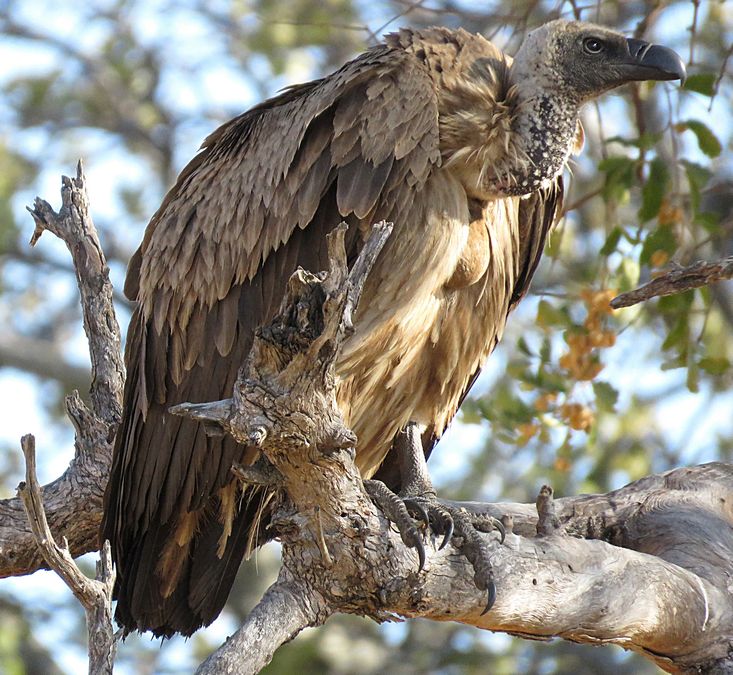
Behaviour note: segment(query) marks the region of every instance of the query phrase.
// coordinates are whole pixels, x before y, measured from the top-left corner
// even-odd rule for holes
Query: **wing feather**
[[[128,376],[123,424],[117,438],[102,535],[111,540],[118,569],[118,618],[129,628],[150,629],[165,636],[177,631],[188,634],[218,614],[242,555],[259,523],[253,519],[264,496],[245,498],[237,516],[221,518],[217,511],[236,501],[218,491],[232,480],[230,469],[233,461],[249,461],[252,457],[229,437],[208,437],[203,426],[170,415],[167,408],[179,402],[215,400],[230,395],[238,370],[251,346],[253,331],[275,313],[289,276],[299,264],[314,271],[327,267],[326,234],[343,219],[353,224],[348,233],[348,256],[353,260],[360,247],[365,218],[398,220],[439,162],[438,113],[434,90],[424,65],[405,52],[380,45],[328,78],[292,88],[224,125],[207,138],[200,154],[186,167],[150,223],[139,251],[132,257],[125,289],[139,304],[131,322],[127,352]],[[163,586],[154,577],[162,559],[170,577]],[[173,556],[170,542],[183,548]],[[191,569],[207,572],[195,579]]]

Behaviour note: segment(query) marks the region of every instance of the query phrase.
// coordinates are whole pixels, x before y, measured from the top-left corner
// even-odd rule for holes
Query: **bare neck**
[[[523,78],[521,71],[514,76],[516,91],[516,113],[513,120],[512,129],[519,152],[514,166],[509,167],[505,175],[498,177],[500,191],[507,196],[521,196],[549,186],[562,171],[568,159],[574,144],[577,129],[579,103],[555,89],[529,78]]]

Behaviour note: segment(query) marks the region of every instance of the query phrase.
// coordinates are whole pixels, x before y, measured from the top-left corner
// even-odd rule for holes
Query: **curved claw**
[[[404,498],[403,502],[412,516],[424,523],[425,528],[429,528],[429,516],[425,507],[417,500],[410,498]]]
[[[496,529],[500,534],[500,543],[503,544],[506,537],[506,529],[503,523],[499,520],[487,514],[476,514],[471,517],[471,520],[475,528],[480,531],[488,533]]]
[[[485,607],[480,616],[484,616],[493,606],[495,602],[496,598],[496,586],[492,579],[488,584],[488,598],[487,603]]]
[[[426,555],[424,546],[421,540],[417,538],[414,543],[414,547],[417,551],[419,559],[418,574],[424,569],[426,559]]]
[[[439,550],[442,550],[450,541],[453,535],[454,529],[454,524],[453,519],[448,513],[448,517],[444,520],[447,524],[446,530],[442,541],[439,547]]]
[[[500,543],[503,544],[505,540],[506,536],[506,530],[504,524],[499,520],[495,518],[494,526],[500,533]]]

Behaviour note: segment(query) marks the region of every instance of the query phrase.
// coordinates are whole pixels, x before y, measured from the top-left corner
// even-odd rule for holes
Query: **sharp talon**
[[[488,600],[486,605],[484,609],[481,613],[481,616],[485,615],[493,606],[495,602],[496,598],[496,588],[495,584],[492,579],[488,584]]]
[[[403,501],[413,517],[417,516],[417,519],[424,523],[425,528],[429,528],[429,516],[427,511],[423,505],[418,501],[413,499],[405,498]]]
[[[422,571],[424,567],[426,559],[425,549],[421,540],[418,538],[415,543],[415,547],[417,551],[419,559],[418,574]]]
[[[442,550],[450,541],[452,537],[454,530],[454,523],[451,517],[446,518],[447,522],[447,528],[440,546],[439,545],[439,550]]]
[[[495,528],[499,531],[501,536],[500,539],[500,543],[503,544],[505,540],[506,536],[506,530],[503,524],[500,520],[496,519],[494,525],[495,523]]]

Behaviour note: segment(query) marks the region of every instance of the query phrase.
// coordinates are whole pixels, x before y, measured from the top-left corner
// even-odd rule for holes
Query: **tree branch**
[[[99,675],[112,673],[117,641],[113,630],[111,605],[114,576],[109,543],[105,542],[97,568],[96,580],[89,579],[81,572],[74,562],[65,540],[63,547],[57,544],[49,528],[44,510],[40,487],[37,480],[36,471],[35,438],[31,435],[27,435],[22,438],[21,444],[26,464],[26,480],[18,485],[18,491],[34,536],[43,557],[48,564],[62,579],[85,609],[88,633],[89,657],[89,675]]]
[[[94,414],[109,425],[116,427],[121,417],[125,370],[120,347],[120,331],[112,303],[113,292],[109,277],[109,270],[89,210],[89,202],[82,162],[78,161],[76,178],[62,177],[62,209],[56,214],[46,200],[36,198],[33,208],[27,207],[35,222],[35,229],[30,241],[31,246],[35,245],[46,230],[56,235],[67,245],[72,257],[81,299],[84,328],[88,339],[92,369],[92,381],[90,392]]]
[[[66,472],[58,479],[43,488],[43,498],[51,529],[57,538],[67,538],[71,554],[75,556],[98,549],[98,530],[101,519],[103,496],[110,468],[114,435],[121,415],[124,369],[120,346],[120,333],[112,302],[112,289],[107,266],[90,213],[81,161],[75,178],[62,177],[62,207],[56,214],[48,203],[38,198],[30,211],[36,223],[31,244],[37,242],[43,231],[48,230],[63,240],[71,252],[80,292],[85,330],[88,338],[92,367],[90,392],[92,409],[88,409],[76,391],[66,398],[66,409],[75,429],[75,456]],[[21,501],[16,498],[0,500],[0,577],[30,573],[43,566],[44,562],[27,522]]]
[[[300,270],[291,277],[279,316],[257,332],[251,353],[242,369],[231,400],[179,406],[176,411],[222,427],[238,439],[257,446],[281,478],[273,503],[272,532],[283,544],[283,562],[279,578],[239,632],[202,665],[201,672],[255,672],[269,660],[277,647],[307,625],[318,625],[334,612],[355,613],[383,621],[402,616],[448,620],[540,639],[558,636],[579,642],[612,643],[640,652],[670,672],[730,671],[733,615],[728,589],[733,559],[733,466],[714,464],[648,477],[609,494],[554,499],[548,487],[535,504],[463,505],[502,518],[509,533],[503,546],[495,534],[483,535],[490,547],[498,595],[493,610],[482,616],[485,598],[474,585],[472,567],[453,545],[439,551],[434,541],[428,542],[426,568],[418,573],[415,551],[407,549],[368,497],[354,462],[354,435],[343,423],[335,398],[334,365],[371,264],[389,234],[389,226],[377,227],[352,271],[347,270],[342,227],[329,238],[330,271],[316,275]],[[77,455],[65,475],[43,491],[51,529],[76,538],[75,554],[94,549],[114,429],[119,415],[123,374],[114,324],[104,260],[92,229],[69,246],[77,266],[95,373],[92,412],[73,394],[66,403],[77,432]],[[20,499],[0,503],[0,573],[28,573],[42,565],[31,530],[17,519]],[[73,180],[65,179],[66,198],[74,197],[57,216],[37,203],[37,226],[65,235],[55,219],[86,222],[82,172]],[[102,308],[85,280],[88,274],[102,284]],[[243,467],[244,480],[256,480],[254,468]],[[77,499],[86,489],[96,497]]]
[[[281,578],[267,590],[260,602],[250,613],[241,628],[204,661],[196,671],[197,675],[221,675],[226,672],[247,675],[257,673],[268,664],[279,647],[292,639],[304,628],[321,625],[332,612],[324,600],[311,594],[311,588],[300,585],[295,579],[285,583]],[[242,658],[243,653],[247,655],[246,659]]]
[[[729,257],[714,263],[700,261],[688,267],[678,267],[657,277],[637,289],[620,294],[611,301],[610,306],[615,309],[631,306],[658,296],[664,296],[676,294],[716,282],[733,278],[733,257]]]
[[[353,435],[343,424],[335,400],[334,364],[359,295],[348,290],[360,287],[371,266],[361,258],[348,273],[343,252],[343,229],[330,237],[331,271],[317,276],[301,271],[292,276],[278,317],[258,332],[231,399],[210,404],[181,404],[173,412],[221,426],[241,442],[257,445],[282,479],[272,524],[284,547],[280,585],[297,578],[302,590],[296,626],[260,640],[256,662],[229,642],[213,658],[220,672],[251,672],[295,630],[308,624],[311,597],[322,599],[327,611],[355,613],[381,620],[402,616],[458,621],[478,627],[541,639],[557,636],[578,642],[615,643],[641,653],[669,671],[686,672],[719,660],[728,663],[728,650],[733,634],[733,613],[725,579],[732,572],[733,518],[723,496],[733,494],[733,468],[720,464],[645,479],[605,497],[581,497],[555,501],[547,485],[541,491],[534,510],[525,505],[472,505],[515,526],[502,547],[494,534],[483,535],[493,550],[492,564],[499,595],[492,610],[483,616],[485,599],[474,583],[470,564],[453,546],[439,551],[433,542],[426,569],[419,573],[416,559],[367,497],[354,462]],[[246,645],[261,628],[247,624],[235,643]],[[378,253],[384,233],[377,231],[364,248],[371,255]]]

